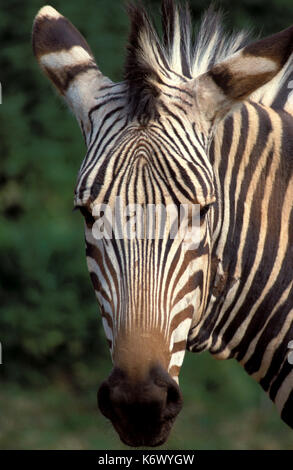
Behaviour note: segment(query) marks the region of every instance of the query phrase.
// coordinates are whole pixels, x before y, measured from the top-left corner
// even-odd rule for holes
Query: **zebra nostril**
[[[111,404],[110,393],[110,388],[107,382],[105,382],[107,381],[103,382],[99,389],[97,394],[97,398],[98,406],[103,415],[108,418],[111,419],[113,414],[113,409]]]
[[[176,385],[175,383],[168,386],[167,393],[166,403],[165,418],[171,419],[175,417],[180,411],[182,407],[183,403],[182,395],[180,390],[177,384]]]
[[[180,399],[180,393],[178,389],[175,386],[171,385],[173,386],[169,386],[167,392],[167,405],[171,403],[177,403]]]

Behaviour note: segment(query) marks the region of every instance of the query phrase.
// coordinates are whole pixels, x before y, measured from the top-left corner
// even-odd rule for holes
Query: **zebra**
[[[159,446],[165,442],[183,403],[178,377],[186,350],[194,352],[208,351],[218,359],[235,358],[262,387],[276,405],[283,421],[293,428],[293,371],[288,346],[293,337],[293,171],[293,102],[290,95],[292,75],[293,26],[269,37],[253,42],[245,31],[229,36],[223,30],[221,14],[209,8],[203,18],[194,42],[188,6],[180,7],[172,0],[162,0],[162,40],[144,7],[131,4],[127,7],[131,23],[123,81],[115,84],[101,72],[86,41],[72,24],[52,7],[46,5],[37,13],[33,28],[33,49],[38,62],[76,116],[88,150],[78,174],[74,204],[84,217],[87,261],[113,363],[113,370],[98,390],[98,405],[104,416],[110,420],[124,443],[130,446]],[[170,237],[170,225],[163,223],[163,237],[96,237],[93,230],[102,213],[97,211],[98,205],[113,208],[117,198],[124,204],[175,206],[185,204],[189,210],[194,205],[200,206],[200,232],[198,244],[186,249],[183,240]]]

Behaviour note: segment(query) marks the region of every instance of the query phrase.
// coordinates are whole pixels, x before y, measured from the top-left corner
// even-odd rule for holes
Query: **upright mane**
[[[162,30],[162,40],[144,7],[140,4],[128,4],[128,12],[131,22],[131,26],[127,49],[127,53],[124,71],[124,77],[128,85],[129,93],[129,103],[132,114],[142,113],[153,114],[156,98],[159,94],[159,87],[162,82],[182,82],[196,77],[206,72],[214,65],[228,57],[246,45],[249,41],[249,35],[245,30],[233,35],[225,34],[223,27],[223,15],[211,6],[204,15],[196,34],[192,25],[190,12],[187,4],[178,7],[173,0],[163,0],[161,12]]]
[[[224,60],[245,46],[250,42],[250,34],[245,30],[232,34],[228,34],[224,31],[223,22],[223,14],[210,6],[202,18],[197,28],[193,27],[188,4],[177,6],[174,0],[163,0],[161,9],[162,39],[159,35],[145,8],[140,4],[128,4],[128,12],[131,23],[124,73],[124,77],[128,86],[129,110],[131,115],[145,115],[149,117],[153,116],[156,111],[156,100],[160,93],[160,85],[167,82],[176,85],[198,76],[208,71],[211,67]],[[255,101],[271,106],[281,93],[284,82],[288,80],[292,64],[292,57],[274,79],[259,89],[250,97]]]

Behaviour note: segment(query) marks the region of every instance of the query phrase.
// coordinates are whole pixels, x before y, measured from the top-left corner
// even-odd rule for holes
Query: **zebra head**
[[[209,147],[213,131],[217,123],[242,100],[273,77],[281,68],[290,52],[285,50],[290,37],[284,32],[276,39],[271,38],[244,47],[246,36],[242,33],[228,40],[221,35],[217,14],[208,13],[199,32],[195,50],[191,50],[191,27],[187,10],[178,11],[171,0],[165,0],[162,7],[164,42],[160,44],[155,30],[143,8],[130,6],[131,28],[123,83],[114,83],[101,73],[85,40],[69,21],[48,5],[41,9],[34,22],[33,41],[34,51],[40,65],[64,97],[78,119],[88,150],[79,173],[75,194],[75,206],[81,210],[85,220],[86,252],[89,271],[102,314],[102,319],[114,366],[109,378],[100,386],[97,401],[103,414],[110,419],[124,443],[134,446],[156,446],[164,442],[182,405],[182,398],[178,383],[178,375],[182,364],[190,330],[198,324],[204,314],[210,288],[211,260],[213,233],[219,204]],[[197,221],[196,238],[170,234],[182,208],[188,226]],[[149,217],[149,207],[155,216]]]

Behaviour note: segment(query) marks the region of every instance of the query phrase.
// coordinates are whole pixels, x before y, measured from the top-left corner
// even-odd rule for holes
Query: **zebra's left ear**
[[[211,123],[227,114],[235,104],[244,100],[249,97],[249,95],[272,79],[283,67],[289,58],[293,51],[293,26],[281,32],[254,43],[242,49],[224,61],[216,65],[206,73],[194,79],[194,90],[199,109]]]
[[[105,82],[111,82],[108,78],[103,76],[99,70],[89,46],[84,38],[68,19],[63,16],[50,6],[44,6],[35,17],[32,36],[33,50],[40,66],[63,97],[76,116],[81,126],[84,131],[89,131],[89,125],[88,112],[95,104],[95,99],[101,86]]]

